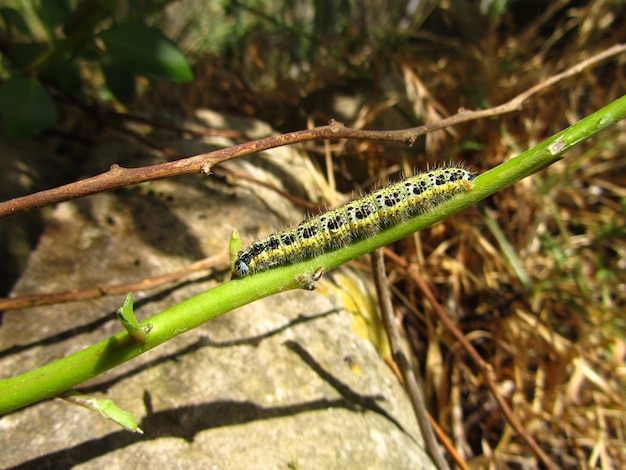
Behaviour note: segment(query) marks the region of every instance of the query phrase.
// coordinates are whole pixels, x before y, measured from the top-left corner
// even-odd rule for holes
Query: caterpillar
[[[253,242],[248,248],[239,252],[233,266],[233,276],[238,278],[279,266],[290,264],[348,245],[354,240],[378,233],[382,229],[406,220],[414,215],[430,211],[437,205],[458,193],[472,189],[474,175],[464,168],[451,166],[422,173],[374,191],[336,208],[307,219],[294,228],[271,235],[261,240]]]

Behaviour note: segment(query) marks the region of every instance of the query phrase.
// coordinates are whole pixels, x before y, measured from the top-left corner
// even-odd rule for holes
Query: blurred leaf
[[[457,152],[480,151],[484,149],[485,145],[481,142],[470,140],[465,140],[455,147],[455,151]]]
[[[111,60],[103,60],[101,63],[101,68],[108,88],[118,101],[124,104],[130,104],[136,96],[136,84],[134,75],[116,66],[109,61]]]
[[[48,48],[48,45],[44,43],[28,42],[16,42],[8,45],[12,62],[6,64],[16,68],[25,68],[34,60]]]
[[[12,37],[14,33],[14,30],[24,34],[30,36],[30,30],[27,24],[20,13],[16,10],[12,8],[6,7],[0,7],[0,17],[4,25],[4,29],[8,32],[9,37]]]
[[[63,92],[71,96],[80,96],[83,89],[83,82],[82,82],[77,62],[68,55],[64,58],[53,62],[43,73],[44,76],[49,79]]]
[[[79,72],[77,63],[71,54],[66,53],[50,64],[42,73],[44,77],[50,80],[65,93],[74,96],[78,96],[82,90],[82,81]],[[26,68],[35,60],[48,49],[49,45],[42,43],[15,43],[10,45],[13,58],[15,62],[13,68]]]
[[[111,64],[131,73],[145,76],[152,79],[170,81],[181,83],[190,81],[193,77],[189,64],[178,47],[157,29],[138,24],[122,24],[111,29],[104,31],[100,35],[105,44],[107,53],[110,57]]]
[[[0,86],[0,114],[4,127],[9,135],[13,137],[28,137],[39,133],[55,124],[57,120],[57,109],[54,102],[46,90],[39,81],[31,77],[14,77],[9,79]]]
[[[50,38],[52,38],[54,30],[68,19],[72,10],[68,0],[39,0],[35,6],[35,10]]]
[[[481,14],[493,17],[504,15],[508,10],[509,3],[512,3],[508,0],[482,0],[480,3],[480,10]]]
[[[81,59],[86,61],[95,62],[101,61],[103,55],[101,50],[97,48],[94,44],[90,43],[86,43],[81,45],[80,49],[77,52],[77,56]]]
[[[113,14],[115,5],[118,0],[80,0],[75,9],[67,18],[63,20],[63,31],[66,37],[82,32],[88,31],[92,32],[99,21],[108,15]]]

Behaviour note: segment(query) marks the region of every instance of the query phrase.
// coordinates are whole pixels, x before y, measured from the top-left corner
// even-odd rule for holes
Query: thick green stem
[[[319,268],[329,271],[350,260],[409,235],[483,199],[501,189],[539,170],[560,159],[565,151],[626,117],[626,95],[531,149],[475,178],[475,188],[437,206],[436,210],[418,216],[385,230],[380,233],[342,248],[293,265],[286,266],[225,283],[156,315],[141,324],[152,326],[144,344],[137,343],[124,331],[86,349],[32,371],[0,381],[0,413],[4,413],[43,399],[55,396],[172,338],[229,311],[275,293],[310,285],[310,276]]]

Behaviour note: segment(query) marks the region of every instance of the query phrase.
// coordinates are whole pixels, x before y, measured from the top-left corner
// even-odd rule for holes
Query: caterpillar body
[[[293,263],[348,245],[354,240],[374,234],[385,228],[403,221],[415,215],[429,211],[437,205],[458,193],[472,189],[474,174],[461,167],[446,167],[417,175],[376,190],[341,206],[305,220],[294,228],[274,234],[253,243],[246,249],[239,252],[233,266],[233,276],[238,278],[275,267]]]

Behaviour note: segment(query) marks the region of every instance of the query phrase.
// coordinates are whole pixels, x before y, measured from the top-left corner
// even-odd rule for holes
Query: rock
[[[411,407],[402,387],[370,343],[356,335],[350,327],[350,316],[336,297],[305,291],[292,291],[255,302],[216,319],[77,387],[83,393],[110,399],[135,416],[145,435],[128,432],[97,414],[57,399],[38,403],[0,417],[3,443],[0,466],[22,468],[257,468],[367,468],[371,469],[434,468],[425,452]],[[267,192],[261,199],[252,189],[230,188],[198,175],[166,180],[59,204],[47,218],[40,241],[11,295],[63,291],[132,282],[184,268],[196,260],[227,252],[228,238],[233,229],[265,232],[286,222],[277,218],[281,205]],[[81,349],[122,330],[113,313],[123,304],[124,295],[5,312],[0,332],[0,377],[4,378],[24,372]],[[212,270],[172,285],[135,293],[136,313],[141,320],[228,280],[227,262]],[[306,167],[300,155],[289,149],[289,157],[298,168]],[[278,161],[287,169],[284,150]]]

